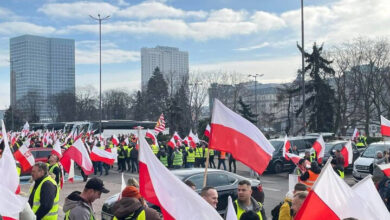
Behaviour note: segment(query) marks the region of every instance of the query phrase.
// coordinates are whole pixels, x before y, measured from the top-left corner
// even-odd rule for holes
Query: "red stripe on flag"
[[[212,124],[211,127],[212,133],[212,137],[210,140],[209,148],[227,152],[232,154],[234,158],[240,161],[246,165],[252,167],[257,173],[262,174],[267,167],[269,162],[271,159],[271,155],[264,151],[260,145],[247,136],[231,128],[222,125],[216,124]],[[230,138],[226,138],[227,135]]]
[[[312,190],[313,191],[310,191],[307,197],[302,205],[300,209],[294,218],[294,220],[340,220],[340,218],[331,210],[316,193]]]
[[[115,161],[115,159],[105,158],[107,157],[102,157],[96,154],[92,151],[90,155],[91,160],[94,161],[98,161],[106,163],[106,164],[113,165]]]
[[[384,136],[390,136],[390,127],[383,125],[381,125],[381,134]]]
[[[86,175],[89,175],[93,173],[94,171],[93,167],[89,170],[86,169],[86,167],[82,167],[83,163],[83,156],[82,154],[76,147],[72,146],[71,147],[67,149],[60,161],[60,162],[63,166],[64,170],[69,173],[71,162],[70,164],[70,159],[73,159],[75,163],[77,163],[83,170]]]
[[[348,149],[347,151],[347,149],[344,145],[340,152],[344,158],[344,167],[348,167],[349,163]]]

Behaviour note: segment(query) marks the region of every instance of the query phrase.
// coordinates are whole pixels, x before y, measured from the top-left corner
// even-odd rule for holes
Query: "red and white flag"
[[[182,142],[182,139],[177,132],[174,132],[173,136],[176,141],[178,141]]]
[[[54,154],[59,158],[63,157],[62,156],[62,154],[61,145],[62,145],[58,139],[57,139],[53,147],[52,154]]]
[[[388,164],[381,164],[377,165],[384,173],[387,177],[390,177],[390,163],[386,163]]]
[[[187,135],[183,140],[183,143],[187,146],[189,146],[189,142],[188,137]]]
[[[112,143],[116,146],[120,145],[119,144],[119,140],[115,134],[114,134],[112,138]]]
[[[75,177],[74,168],[74,162],[71,158],[70,163],[70,169],[68,173],[68,182],[74,183],[74,175]]]
[[[265,169],[266,169],[274,151],[274,148],[257,127],[247,120],[222,104],[219,100],[215,99],[211,125],[211,137],[209,143],[209,148],[231,153],[235,159],[240,161],[261,175]]]
[[[323,169],[315,184],[302,205],[300,209],[294,218],[294,220],[341,220],[345,218],[353,217],[359,219],[372,220],[377,219],[375,214],[370,211],[364,200],[361,200],[351,188],[347,184],[347,183],[336,174],[331,165],[329,160]]]
[[[287,152],[288,154],[291,147],[291,143],[288,139],[287,135],[286,134],[285,138],[282,152],[283,156],[286,160],[290,160],[291,159],[287,156]]]
[[[358,138],[360,134],[359,133],[358,129],[356,128],[355,127],[352,137],[351,141],[352,140],[354,140]]]
[[[353,154],[352,143],[350,139],[346,144],[347,145],[343,146],[340,152],[343,155],[344,159],[344,167],[346,167],[350,166],[348,165],[353,163]]]
[[[140,193],[146,200],[160,207],[164,216],[164,220],[183,219],[209,219],[222,220],[222,219],[218,212],[192,189],[186,185],[164,166],[153,153],[144,137],[140,137],[139,168],[140,169],[139,176]]]
[[[71,162],[70,160],[73,159],[77,165],[78,164],[81,167],[85,174],[88,175],[94,172],[94,169],[87,150],[85,145],[84,144],[81,140],[82,139],[79,139],[74,142],[72,146],[67,149],[64,153],[60,161],[63,166],[65,170],[65,171],[69,173]]]
[[[29,125],[27,121],[26,122],[24,126],[23,125],[22,133],[22,137],[27,136],[29,132]]]
[[[190,130],[190,132],[188,136],[189,144],[192,145],[190,146],[194,148],[197,146],[195,145],[199,143],[199,139],[197,135],[192,132],[192,130]]]
[[[211,130],[211,128],[209,124],[208,123],[204,132],[204,135],[209,138],[210,138]]]
[[[368,175],[367,177],[355,184],[352,188],[353,191],[358,195],[361,200],[366,202],[370,209],[375,215],[376,219],[381,220],[389,220],[390,218],[390,213],[387,209],[372,180],[372,176]]]
[[[122,193],[123,191],[126,187],[127,186],[124,178],[124,173],[122,173],[121,180],[121,191],[118,198],[118,201],[121,200],[122,196]]]
[[[105,150],[98,148],[100,147],[94,146],[92,149],[90,156],[91,160],[94,161],[100,161],[110,165],[114,164],[115,160],[115,155],[112,153]]]
[[[60,182],[60,188],[62,189],[63,188],[64,180],[64,170],[62,165],[59,166],[61,171]]]
[[[390,136],[390,121],[381,115],[381,132],[382,136]]]
[[[155,129],[154,129],[157,134],[160,132],[163,132],[165,129],[165,122],[163,113],[162,113],[159,118],[156,124]]]
[[[290,153],[286,153],[286,156],[290,159],[291,159],[293,163],[297,165],[299,162],[299,160],[303,159],[303,158],[295,154]]]
[[[1,215],[3,220],[15,220],[19,219],[19,213],[23,210],[27,203],[28,199],[27,197],[24,197],[17,195],[13,192],[8,189],[9,188],[3,187],[0,183],[0,217]]]
[[[156,137],[154,131],[152,131],[148,129],[146,132],[146,137],[151,139],[152,140],[154,145],[158,146],[157,138]]]
[[[316,152],[317,160],[319,164],[322,164],[322,160],[324,156],[325,152],[325,142],[321,134],[314,143],[312,147],[315,151]]]
[[[22,170],[22,171],[26,171],[32,168],[32,167],[35,163],[35,159],[30,150],[26,145],[28,145],[30,141],[31,140],[27,140],[14,154],[15,159],[20,163]]]
[[[173,149],[175,148],[176,144],[174,137],[172,137],[167,144],[169,146]]]

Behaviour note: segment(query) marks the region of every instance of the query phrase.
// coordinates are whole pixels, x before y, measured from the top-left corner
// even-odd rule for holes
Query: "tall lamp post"
[[[261,77],[265,74],[252,74],[248,75],[250,77],[254,77],[255,85],[255,109],[256,115],[258,115],[258,111],[257,96],[257,77]]]
[[[102,19],[99,13],[97,18],[90,15],[89,16],[93,19],[98,21],[99,23],[99,68],[100,72],[99,89],[99,109],[100,113],[99,114],[99,134],[101,134],[102,130],[102,96],[101,81],[101,77],[102,79],[101,74],[102,76],[101,72],[101,24],[103,20],[105,20],[109,19],[110,16],[109,15],[103,18]]]
[[[305,76],[304,57],[304,13],[303,0],[301,0],[301,36],[302,54],[301,60],[302,62],[301,72],[302,80],[302,98],[303,100],[302,107],[303,115],[302,113],[303,121],[303,135],[307,134],[306,133],[306,123],[305,104]]]

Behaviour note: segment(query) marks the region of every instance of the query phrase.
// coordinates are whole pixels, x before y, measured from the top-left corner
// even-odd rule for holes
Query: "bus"
[[[114,134],[118,135],[119,134],[137,134],[138,131],[137,131],[136,127],[141,126],[142,128],[142,133],[145,133],[147,129],[151,129],[153,130],[156,124],[156,122],[146,121],[124,120],[102,120],[102,133],[104,137],[109,137]],[[99,121],[93,121],[89,123],[88,131],[94,131],[95,135],[99,133]],[[166,129],[163,133],[164,134],[168,134],[170,129]]]

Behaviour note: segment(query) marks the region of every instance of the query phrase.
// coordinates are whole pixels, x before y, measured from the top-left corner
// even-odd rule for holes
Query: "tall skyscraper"
[[[184,78],[188,79],[189,69],[189,63],[188,52],[181,51],[177,48],[171,47],[158,46],[154,48],[141,48],[141,63],[142,69],[141,82],[142,90],[145,91],[147,87],[147,84],[154,71],[157,66],[163,74],[168,84],[168,88],[173,91],[167,91],[170,92],[175,92],[180,86]]]
[[[24,35],[10,39],[10,54],[11,70],[10,74],[11,84],[11,106],[14,106],[23,111],[30,111],[33,107],[41,121],[49,121],[53,120],[53,113],[52,106],[49,99],[54,95],[64,92],[75,94],[75,41],[71,39],[48,38],[44,37],[28,35]]]

